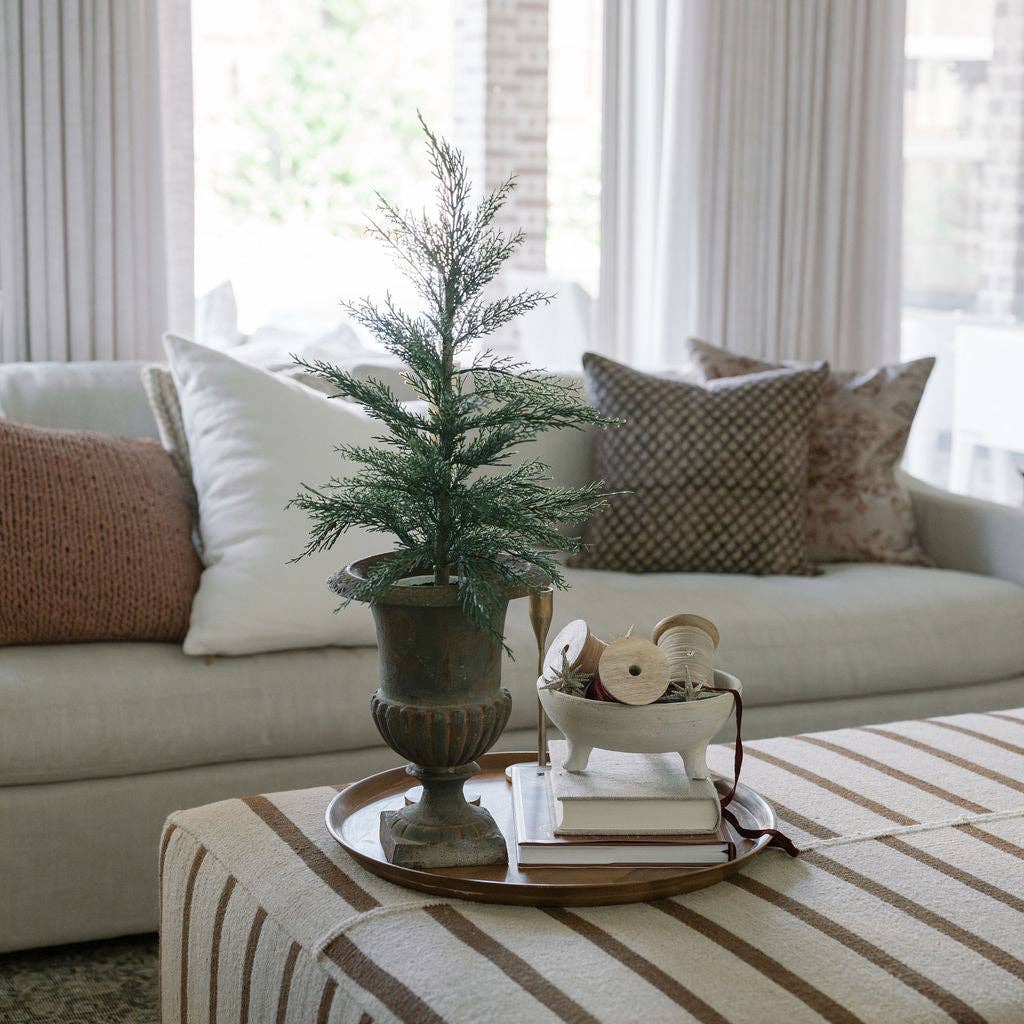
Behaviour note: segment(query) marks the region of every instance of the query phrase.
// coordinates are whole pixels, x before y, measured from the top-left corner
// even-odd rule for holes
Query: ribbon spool
[[[599,677],[595,675],[592,680],[586,692],[585,696],[593,701],[616,702],[614,698],[605,691],[601,685]]]
[[[562,670],[563,656],[570,668],[589,675],[597,674],[600,659],[607,646],[604,642],[592,634],[585,620],[578,619],[570,622],[558,633],[547,650],[542,673],[545,678],[552,678],[555,670]]]
[[[695,614],[677,614],[662,619],[655,627],[652,633],[652,641],[666,657],[671,681],[678,682],[685,678],[687,668],[693,683],[708,687],[714,687],[714,660],[720,637],[717,627],[710,620]]]
[[[601,688],[617,701],[631,705],[644,705],[653,703],[666,692],[669,682],[669,664],[664,652],[650,641],[640,638],[630,637],[612,642],[601,655],[598,668],[598,674]]]

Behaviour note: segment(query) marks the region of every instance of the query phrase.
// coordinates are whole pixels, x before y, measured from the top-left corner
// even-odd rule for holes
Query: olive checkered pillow
[[[657,378],[592,353],[583,357],[589,398],[605,415],[625,420],[624,425],[599,432],[595,446],[595,475],[603,479],[610,491],[628,491],[612,498],[608,508],[595,516],[584,530],[585,551],[571,561],[577,567],[633,572],[680,571],[765,574],[811,574],[805,555],[809,439],[819,398],[829,373],[827,364],[804,370],[780,370],[698,384]]]

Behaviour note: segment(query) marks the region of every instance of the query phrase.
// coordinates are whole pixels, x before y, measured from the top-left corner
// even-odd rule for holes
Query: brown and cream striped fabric
[[[796,861],[770,850],[727,883],[679,898],[619,907],[541,910],[439,900],[386,883],[358,867],[326,834],[322,813],[334,790],[330,787],[229,801],[172,815],[161,843],[163,1024],[439,1022],[700,1022],[706,1024],[941,1022],[1016,1024],[1024,1020],[1024,709],[750,742],[743,779],[772,800],[804,854]],[[715,770],[728,774],[732,750],[720,746],[710,753]]]

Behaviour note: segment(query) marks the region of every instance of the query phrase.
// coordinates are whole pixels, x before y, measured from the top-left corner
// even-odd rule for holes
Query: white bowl
[[[709,742],[733,713],[734,699],[730,693],[724,693],[698,700],[634,706],[611,702],[595,701],[544,688],[543,676],[537,683],[539,698],[546,713],[567,739],[568,751],[565,769],[577,773],[585,770],[593,748],[636,753],[659,753],[677,751],[682,757],[689,778],[707,779],[706,749]],[[742,683],[734,675],[715,670],[715,686],[742,693]]]

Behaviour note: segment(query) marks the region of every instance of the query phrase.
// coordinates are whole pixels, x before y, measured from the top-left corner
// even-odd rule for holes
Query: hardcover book
[[[551,769],[539,770],[535,764],[521,764],[512,766],[513,808],[516,832],[518,864],[523,867],[665,866],[710,866],[726,862],[735,856],[734,845],[720,828],[712,833],[697,835],[559,835],[554,832]]]
[[[720,803],[713,783],[709,780],[690,780],[686,774],[679,754],[634,754],[594,749],[585,772],[571,773],[564,768],[568,748],[564,742],[555,741],[550,744],[551,784],[554,806],[554,831],[561,835],[584,834],[673,834],[678,835],[714,833],[720,828]]]

